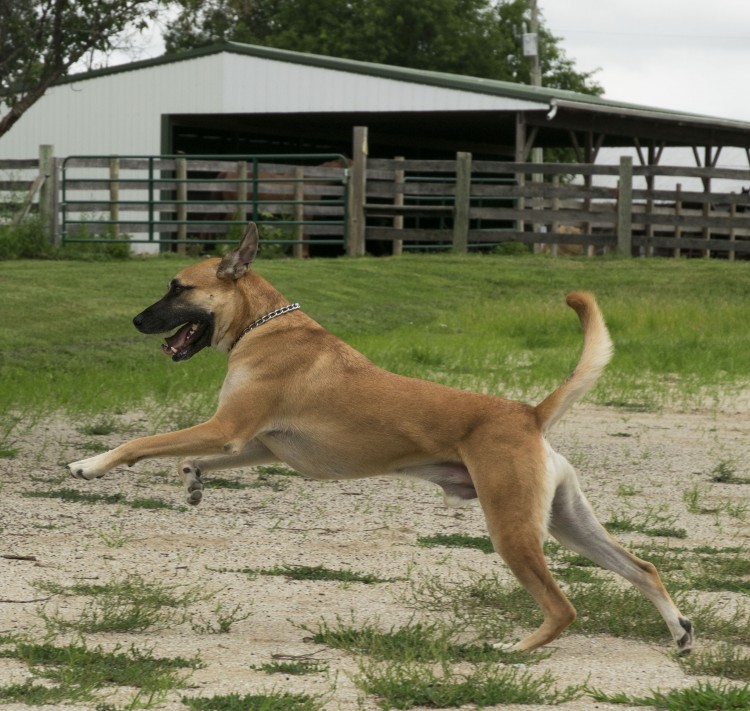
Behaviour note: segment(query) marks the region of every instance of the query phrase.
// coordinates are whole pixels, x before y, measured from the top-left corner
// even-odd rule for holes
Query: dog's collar
[[[282,307],[266,314],[255,321],[243,329],[236,339],[229,348],[228,351],[229,353],[245,335],[256,328],[279,316],[296,310],[300,308],[300,303],[293,303]]]

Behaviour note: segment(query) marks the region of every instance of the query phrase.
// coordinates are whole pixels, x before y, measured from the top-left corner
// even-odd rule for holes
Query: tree
[[[522,55],[519,33],[529,11],[528,0],[421,0],[410,2],[401,0],[224,0],[176,0],[181,12],[165,33],[167,52],[173,52],[224,41],[232,41],[379,63],[525,83],[530,83],[531,62]],[[600,95],[603,89],[592,79],[593,73],[578,72],[559,44],[560,40],[549,33],[540,17],[540,48],[543,84],[547,86]]]
[[[110,50],[119,35],[128,27],[142,27],[147,20],[156,16],[161,0],[0,0],[0,101],[3,112],[0,116],[0,136],[7,132],[32,105],[58,80],[67,74],[68,70],[89,52]]]

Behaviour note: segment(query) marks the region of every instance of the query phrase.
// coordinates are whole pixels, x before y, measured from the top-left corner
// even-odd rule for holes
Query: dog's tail
[[[557,422],[573,403],[585,394],[595,383],[611,358],[613,347],[605,322],[593,295],[587,292],[573,292],[567,295],[566,302],[578,314],[583,331],[584,343],[579,361],[573,373],[553,392],[544,399],[536,408],[536,417],[542,431],[546,432]]]

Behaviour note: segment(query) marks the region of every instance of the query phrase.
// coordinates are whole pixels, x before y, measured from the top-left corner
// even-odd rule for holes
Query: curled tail
[[[557,422],[573,403],[585,394],[595,383],[611,358],[613,347],[605,322],[593,295],[587,292],[572,292],[567,295],[566,302],[578,314],[583,331],[584,343],[579,361],[573,373],[554,391],[536,406],[536,417],[542,431],[546,432]]]

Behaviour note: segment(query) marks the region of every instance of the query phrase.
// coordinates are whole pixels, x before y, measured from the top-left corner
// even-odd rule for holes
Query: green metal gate
[[[293,245],[296,253],[310,245],[336,245],[346,249],[350,160],[339,154],[261,154],[257,155],[71,156],[63,160],[61,180],[61,230],[63,243],[127,241],[134,245],[143,244],[181,251],[191,245],[235,243],[248,219],[258,223],[263,241],[270,244]]]

